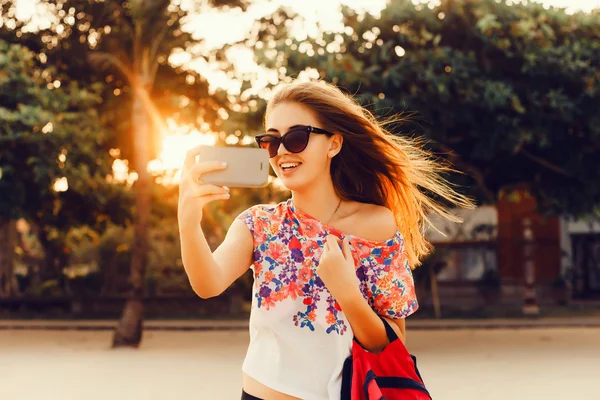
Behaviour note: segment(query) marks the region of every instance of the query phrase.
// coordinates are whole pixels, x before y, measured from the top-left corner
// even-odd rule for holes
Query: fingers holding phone
[[[194,182],[203,182],[203,176],[209,173],[211,173],[224,170],[228,167],[227,162],[221,161],[200,161],[192,165],[189,169],[187,174],[188,178]]]
[[[213,172],[225,170],[227,167],[226,163],[219,161],[215,161],[195,162],[197,148],[189,151],[182,170],[178,207],[178,218],[180,224],[196,224],[200,222],[202,218],[202,210],[205,205],[213,201],[228,199],[230,196],[228,187],[202,183],[202,178],[205,174]]]
[[[240,187],[255,188],[264,187],[268,184],[269,170],[269,155],[266,150],[253,148],[198,146],[188,151],[184,163],[180,186],[179,217],[181,223],[189,222],[194,224],[200,221],[202,217],[202,207],[211,201],[229,199],[229,187]]]

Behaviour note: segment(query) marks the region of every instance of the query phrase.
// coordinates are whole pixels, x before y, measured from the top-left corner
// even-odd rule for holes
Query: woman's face
[[[291,153],[281,143],[277,155],[270,159],[271,166],[286,188],[293,191],[298,191],[313,185],[322,179],[330,179],[330,167],[331,159],[341,151],[342,137],[338,134],[331,136],[323,134],[311,133],[305,150],[300,153]],[[307,107],[299,103],[285,102],[277,105],[270,109],[266,118],[266,133],[278,136],[284,136],[295,125],[311,126],[317,128],[323,128],[313,112]]]

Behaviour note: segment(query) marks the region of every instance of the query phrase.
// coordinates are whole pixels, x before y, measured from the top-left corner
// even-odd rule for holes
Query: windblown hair
[[[441,161],[422,148],[422,143],[414,139],[392,134],[384,128],[384,123],[377,120],[374,115],[356,102],[351,95],[345,93],[335,86],[322,81],[312,82],[296,82],[279,87],[267,105],[267,114],[278,104],[288,102],[300,103],[313,111],[321,124],[320,128],[343,135],[343,144],[340,153],[332,159],[331,174],[336,192],[343,199],[384,206],[393,211],[400,232],[404,235],[405,248],[411,269],[419,266],[421,258],[431,251],[431,245],[425,237],[425,230],[430,224],[429,216],[437,214],[451,221],[461,222],[460,218],[452,214],[435,196],[446,201],[449,205],[473,209],[471,200],[455,191],[442,174],[452,171],[447,162]]]

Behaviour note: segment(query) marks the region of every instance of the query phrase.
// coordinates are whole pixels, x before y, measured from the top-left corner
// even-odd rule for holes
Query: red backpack
[[[343,369],[341,400],[428,400],[432,399],[424,384],[416,364],[416,358],[409,353],[404,345],[386,320],[382,318],[388,339],[390,343],[378,354],[368,352],[354,337],[351,356],[346,359]]]

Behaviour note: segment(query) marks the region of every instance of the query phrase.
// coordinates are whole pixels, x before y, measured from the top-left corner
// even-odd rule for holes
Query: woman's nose
[[[278,155],[282,155],[289,154],[289,152],[285,147],[283,143],[284,142],[281,142],[278,149],[277,153]]]

